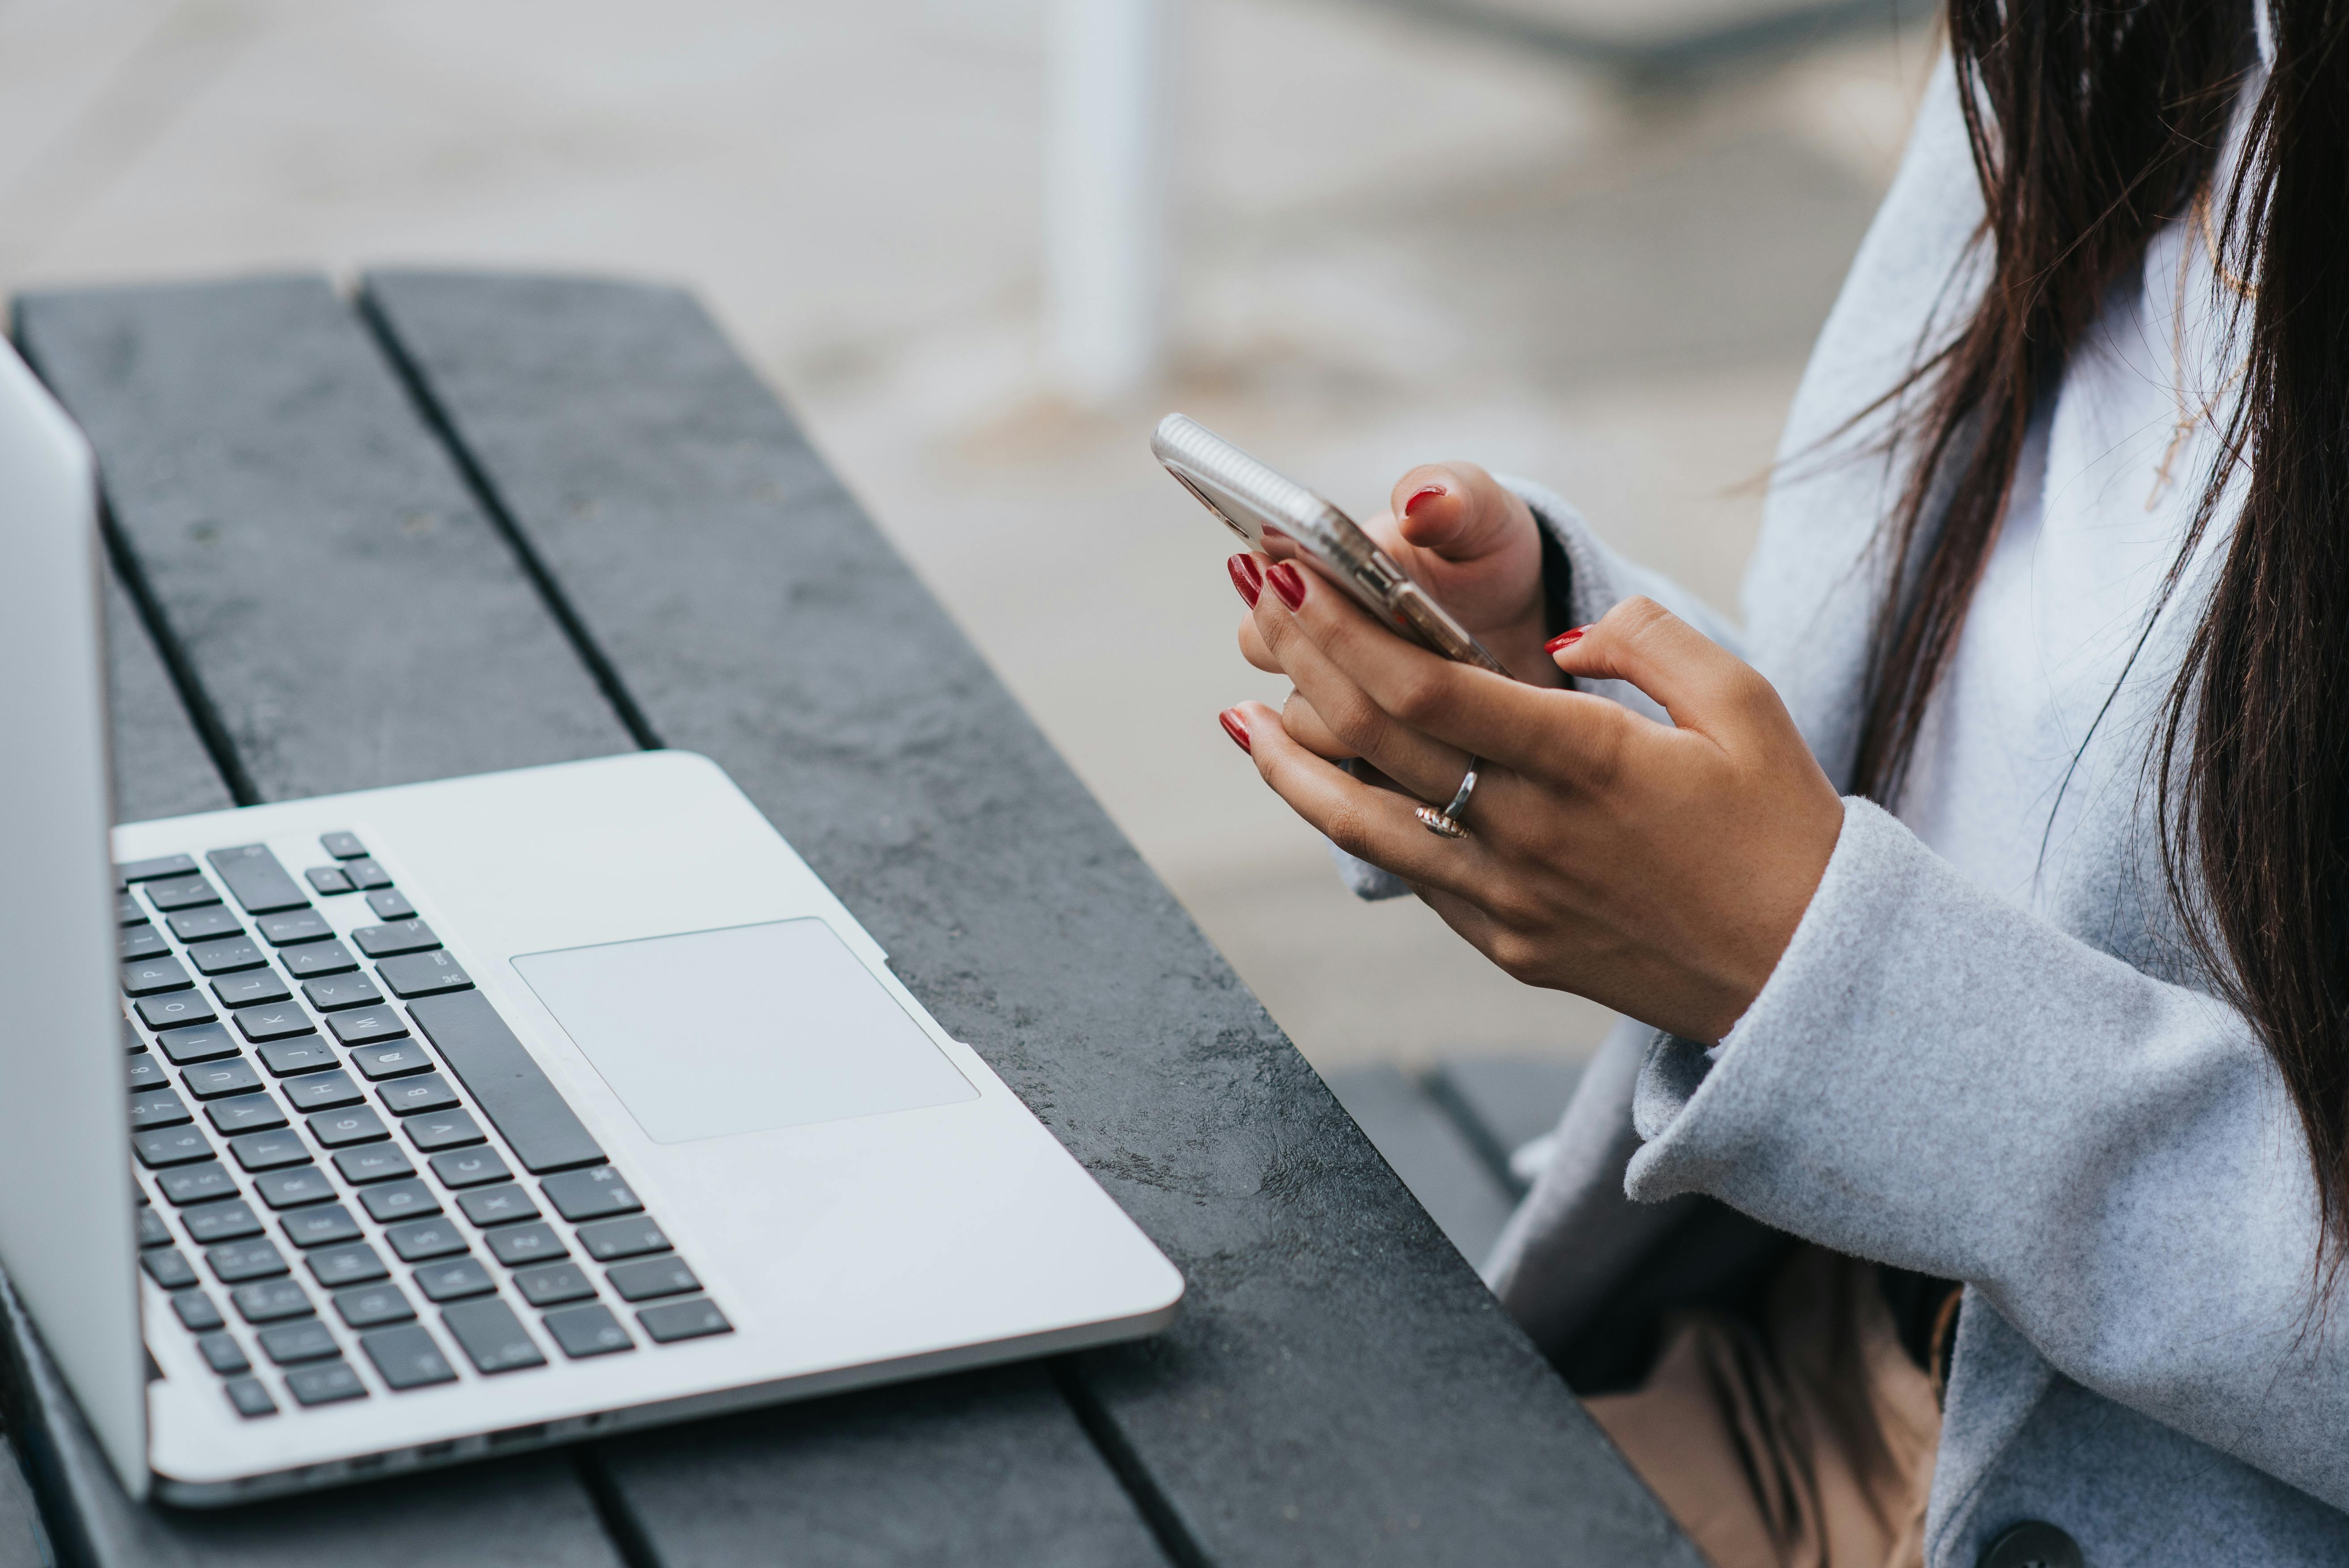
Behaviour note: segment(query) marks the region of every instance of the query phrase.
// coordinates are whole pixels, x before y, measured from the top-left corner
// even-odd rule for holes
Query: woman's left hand
[[[1744,1012],[1773,971],[1815,891],[1840,832],[1843,807],[1772,686],[1758,673],[1648,599],[1632,599],[1553,647],[1556,662],[1568,676],[1628,680],[1672,716],[1668,727],[1585,692],[1539,688],[1439,657],[1389,633],[1312,570],[1257,560],[1271,587],[1254,605],[1256,633],[1296,688],[1284,715],[1254,702],[1229,711],[1263,778],[1300,815],[1346,851],[1394,872],[1498,966],[1524,983],[1574,992],[1688,1039],[1716,1042]],[[1419,799],[1443,805],[1458,788],[1472,754],[1482,760],[1462,841],[1435,836],[1413,817],[1412,800],[1350,775],[1327,758],[1358,755]]]

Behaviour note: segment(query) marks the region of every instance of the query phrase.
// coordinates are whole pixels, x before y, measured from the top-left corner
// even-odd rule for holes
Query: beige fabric
[[[1716,1568],[1921,1568],[1924,1517],[1941,1419],[1930,1381],[1903,1350],[1871,1264],[1805,1245],[1773,1277],[1759,1326],[1721,1311],[1689,1312],[1667,1320],[1663,1351],[1643,1388],[1587,1401],[1590,1412]]]

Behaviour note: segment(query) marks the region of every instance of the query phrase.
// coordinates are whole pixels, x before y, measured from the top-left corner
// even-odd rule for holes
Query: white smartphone
[[[1507,676],[1504,665],[1449,614],[1348,516],[1331,503],[1182,414],[1169,414],[1157,426],[1151,443],[1154,455],[1196,499],[1249,544],[1277,561],[1302,560],[1340,587],[1396,633],[1449,658]]]

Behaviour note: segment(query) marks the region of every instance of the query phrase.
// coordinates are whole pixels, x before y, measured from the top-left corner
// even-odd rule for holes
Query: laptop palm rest
[[[978,1093],[824,921],[808,918],[521,955],[512,965],[653,1140],[674,1144],[974,1099]]]

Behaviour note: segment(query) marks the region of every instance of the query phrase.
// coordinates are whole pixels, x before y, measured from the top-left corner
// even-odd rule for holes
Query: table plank
[[[283,799],[629,750],[633,742],[366,334],[322,278],[289,277],[23,295],[16,302],[17,338],[28,359],[83,425],[98,451],[115,525],[234,752],[231,789],[243,799]]]
[[[367,304],[657,737],[716,758],[879,938],[897,972],[956,1037],[971,1042],[1175,1260],[1190,1284],[1184,1317],[1153,1342],[1080,1357],[1074,1398],[1184,1559],[1229,1563],[1583,1561],[1696,1563],[1699,1559],[1234,975],[880,536],[697,304],[681,291],[583,280],[385,272],[367,280]],[[758,1540],[769,1503],[750,1487],[730,1499],[742,1550]]]
[[[202,689],[221,712],[245,714],[229,746],[265,797],[356,787],[543,758],[519,753],[503,731],[517,724],[540,751],[578,739],[572,754],[623,749],[630,738],[576,662],[517,561],[460,485],[446,452],[420,424],[373,341],[315,280],[35,296],[24,308],[40,363],[97,440],[115,513],[147,520],[129,539],[135,566],[150,568],[168,632],[207,643]],[[859,1435],[823,1475],[824,1496],[804,1499],[751,1547],[761,1563],[804,1527],[843,1540],[863,1522],[905,1549],[897,1560],[1016,1564],[1035,1560],[1019,1522],[1050,1529],[1076,1560],[1111,1563],[1163,1562],[1115,1479],[1037,1370],[1001,1401],[900,1393],[864,1416],[854,1396],[826,1403],[829,1418]],[[516,622],[500,634],[529,656],[503,663],[465,659],[434,676],[428,704],[402,704],[410,686],[384,697],[383,732],[406,738],[398,747],[344,747],[324,729],[353,708],[350,663],[287,658],[237,634],[257,589],[263,598],[331,580],[344,603],[411,603],[428,625],[451,603],[439,579],[454,571],[469,574],[457,606],[494,604]],[[624,1451],[654,1466],[689,1452],[693,1470],[770,1496],[765,1458],[808,1473],[822,1445],[806,1418],[777,1413],[636,1439]],[[98,1521],[105,1562],[134,1562],[161,1530],[189,1561],[214,1561],[212,1526],[169,1511],[130,1511],[92,1456],[58,1505]],[[311,430],[304,451],[248,429],[287,388],[336,399],[340,413],[305,415],[323,423],[389,420],[385,428]],[[588,1516],[588,1492],[559,1462],[514,1471],[523,1510],[559,1522]],[[254,1512],[291,1542],[312,1541],[316,1563],[336,1563],[343,1544],[331,1512],[274,1503]],[[233,542],[254,576],[224,582],[176,517],[238,519]],[[678,1532],[682,1561],[718,1561],[699,1521],[647,1499],[644,1515]],[[156,727],[118,724],[118,753],[132,770],[156,766]],[[421,536],[376,524],[422,513],[441,521]],[[457,624],[447,645],[486,648]],[[320,301],[345,314],[339,329],[319,320]],[[70,1430],[69,1412],[47,1410],[44,1419]],[[615,1491],[634,1497],[626,1463]],[[495,1561],[456,1552],[447,1561]]]
[[[115,738],[111,758],[116,821],[133,821],[226,809],[235,803],[197,733],[150,634],[118,576],[109,567],[105,577],[104,620],[108,663],[109,721]]]

